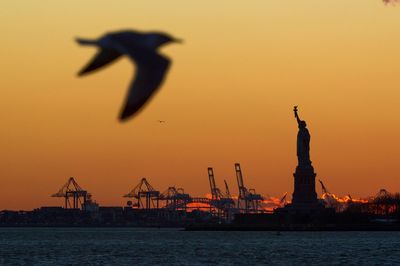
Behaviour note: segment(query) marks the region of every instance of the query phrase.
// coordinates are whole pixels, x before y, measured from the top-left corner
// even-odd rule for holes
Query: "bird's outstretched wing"
[[[101,68],[102,67],[112,62],[121,56],[121,53],[118,52],[114,50],[108,49],[101,49],[93,58],[78,74],[80,76]]]
[[[170,60],[163,56],[153,52],[141,54],[140,57],[136,55],[134,59],[137,65],[136,75],[131,85],[123,108],[120,114],[120,120],[125,120],[139,111],[154,93],[159,88],[163,81],[170,64]]]

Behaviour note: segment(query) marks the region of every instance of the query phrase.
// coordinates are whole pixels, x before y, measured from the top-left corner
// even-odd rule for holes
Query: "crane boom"
[[[241,198],[245,198],[247,189],[245,188],[243,180],[243,177],[240,165],[239,163],[235,163],[235,169],[237,180],[239,192],[239,197]]]
[[[214,175],[212,166],[208,168],[208,172],[210,187],[212,198],[214,200],[219,199],[220,197],[220,192],[218,188],[216,187]]]
[[[321,180],[318,181],[320,182],[323,194],[331,194],[329,192]]]
[[[231,198],[231,196],[229,188],[226,180],[224,180],[225,187],[226,191],[226,196],[227,198]]]
[[[289,193],[285,192],[285,194],[281,197],[280,202],[280,204],[285,204],[286,202],[287,194]]]

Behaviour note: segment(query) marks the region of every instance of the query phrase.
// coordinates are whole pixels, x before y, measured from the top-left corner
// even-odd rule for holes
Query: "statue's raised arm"
[[[298,115],[298,106],[294,106],[294,110],[295,118],[296,118],[299,125],[300,125],[301,120]]]

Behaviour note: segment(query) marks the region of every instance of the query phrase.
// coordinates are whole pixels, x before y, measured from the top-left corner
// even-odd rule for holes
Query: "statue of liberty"
[[[307,126],[305,121],[299,118],[297,106],[295,106],[294,109],[295,119],[296,117],[299,129],[297,136],[297,151],[298,163],[298,167],[302,168],[311,167],[310,154],[310,135],[308,129],[305,127]]]

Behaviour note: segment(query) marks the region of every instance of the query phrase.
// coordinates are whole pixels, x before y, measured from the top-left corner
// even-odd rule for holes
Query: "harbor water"
[[[400,265],[400,232],[220,232],[189,232],[178,229],[118,228],[0,228],[0,265],[7,265],[267,265],[340,265],[344,264],[353,265]]]

